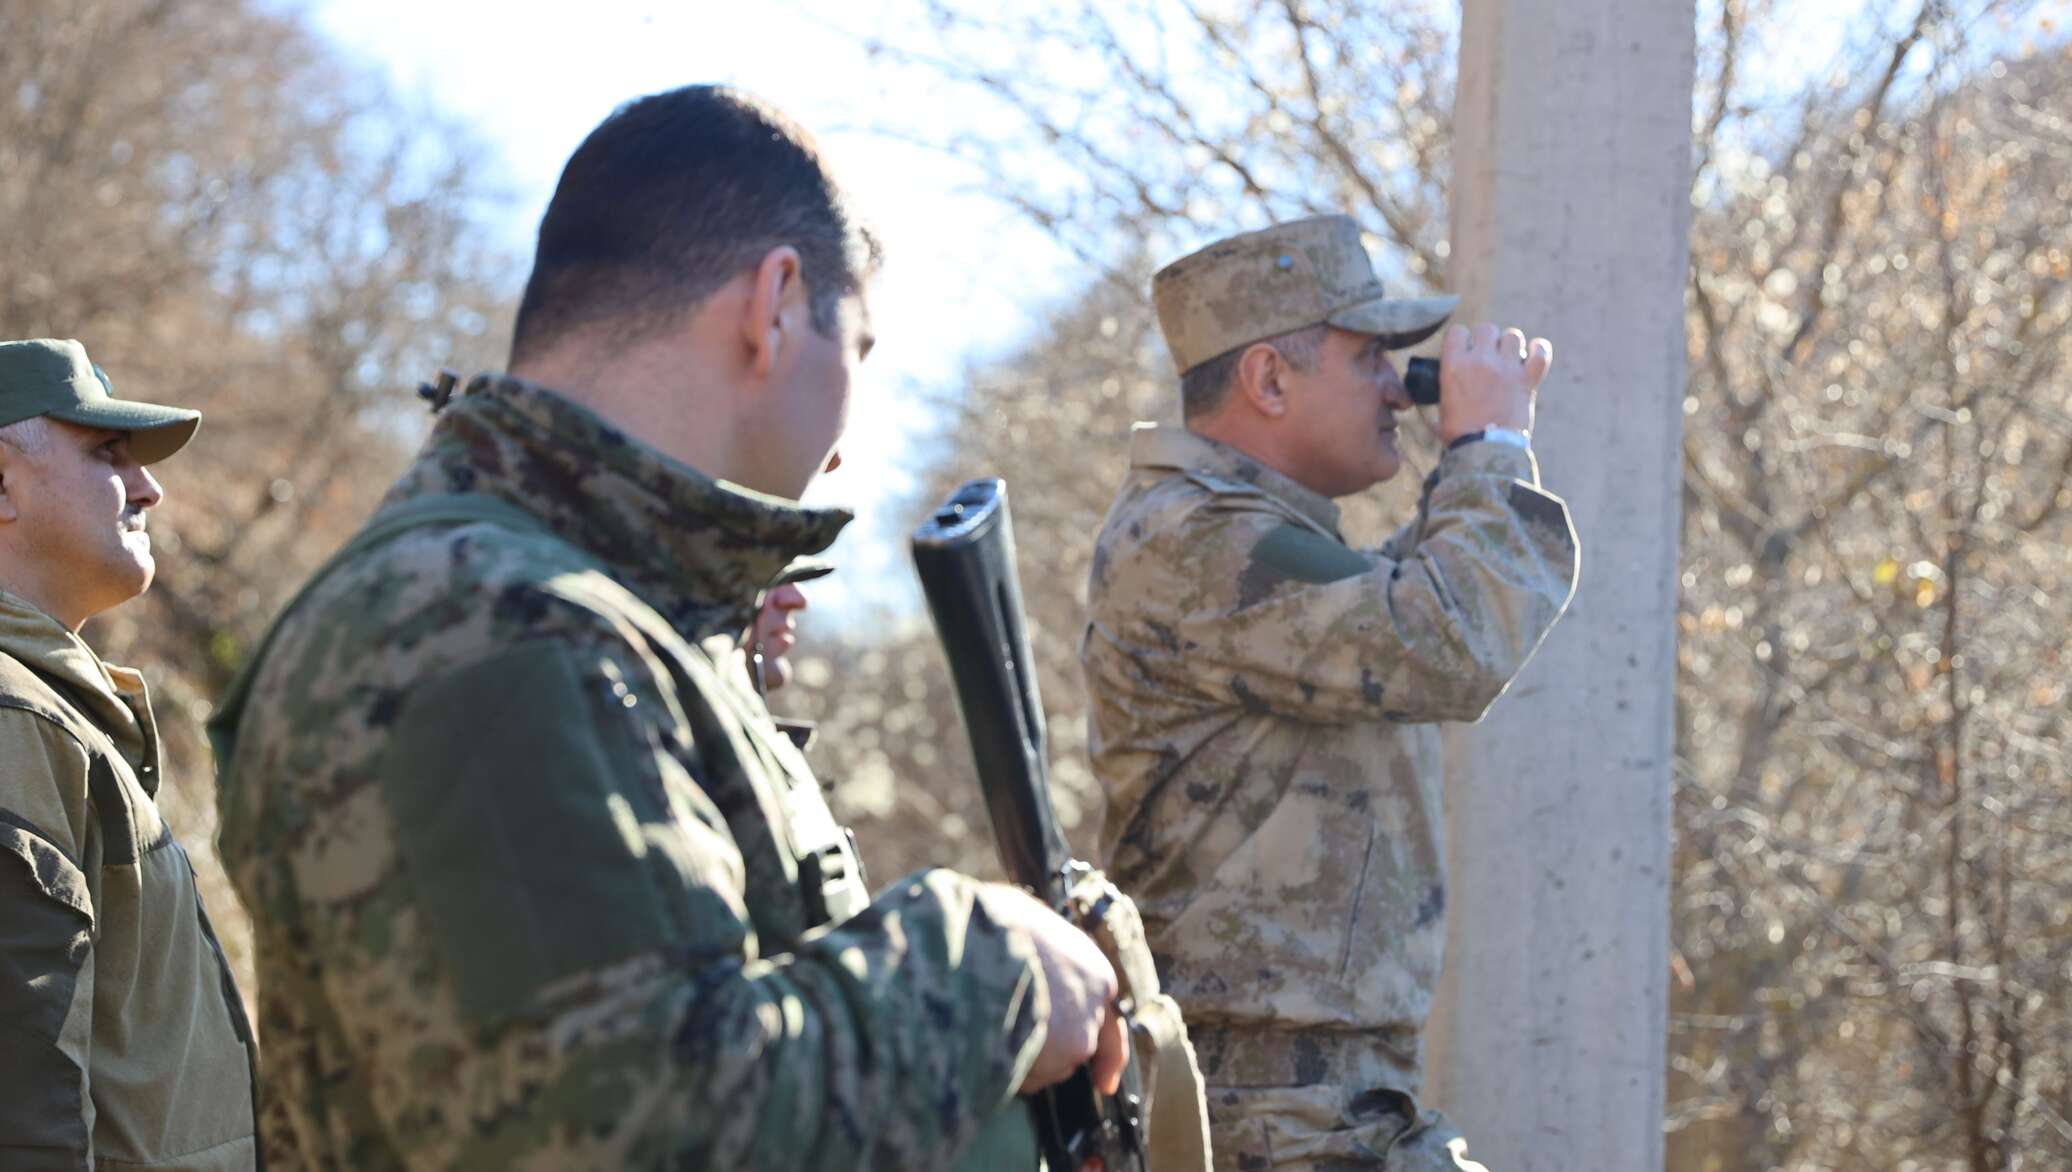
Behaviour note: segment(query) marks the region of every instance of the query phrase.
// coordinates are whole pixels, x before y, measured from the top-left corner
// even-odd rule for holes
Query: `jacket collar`
[[[713,478],[636,440],[580,404],[550,389],[505,374],[480,375],[441,412],[424,449],[384,503],[437,493],[484,493],[518,505],[546,522],[560,537],[598,559],[677,628],[693,639],[745,629],[763,592],[794,559],[826,550],[852,516],[846,509],[812,508]]]
[[[156,792],[156,734],[145,681],[137,671],[104,662],[75,633],[31,603],[11,593],[0,591],[0,651],[34,671],[95,727],[133,764],[147,790]]]
[[[1130,449],[1131,468],[1199,473],[1225,480],[1242,482],[1284,505],[1334,536],[1339,537],[1340,508],[1331,500],[1235,448],[1183,428],[1140,422],[1132,430]]]

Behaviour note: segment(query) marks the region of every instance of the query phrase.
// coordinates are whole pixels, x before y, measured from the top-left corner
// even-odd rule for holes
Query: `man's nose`
[[[1391,408],[1398,411],[1410,411],[1414,406],[1406,387],[1392,360],[1384,357],[1378,379],[1383,400]]]
[[[796,584],[788,583],[774,590],[771,597],[771,604],[781,612],[790,612],[806,609],[808,605],[807,595]]]
[[[133,465],[125,476],[128,504],[144,508],[154,507],[162,501],[164,494],[162,487],[144,465]]]

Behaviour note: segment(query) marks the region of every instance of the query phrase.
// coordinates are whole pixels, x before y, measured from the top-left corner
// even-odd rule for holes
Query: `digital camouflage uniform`
[[[1438,722],[1477,720],[1519,670],[1566,604],[1578,570],[1575,540],[1564,503],[1541,489],[1529,451],[1481,441],[1449,450],[1427,482],[1417,518],[1376,551],[1347,547],[1334,503],[1229,447],[1183,430],[1140,425],[1132,438],[1130,471],[1096,542],[1082,655],[1092,707],[1092,755],[1110,802],[1102,836],[1103,867],[1136,897],[1166,984],[1186,1011],[1206,1081],[1218,1168],[1316,1167],[1453,1168],[1451,1127],[1417,1107],[1421,1031],[1440,967],[1445,925]]]
[[[1006,1119],[1029,1152],[1026,1115],[1011,1097],[1039,1047],[1048,1000],[1029,940],[995,914],[1000,891],[939,870],[899,881],[872,903],[803,758],[772,726],[734,657],[761,590],[795,557],[825,549],[848,516],[760,496],[710,479],[639,444],[566,398],[508,377],[482,376],[441,414],[426,447],[357,543],[292,605],[217,729],[225,754],[223,854],[258,930],[264,1143],[297,1167],[848,1169],[945,1167],[982,1129]],[[451,507],[450,517],[384,534],[387,519]],[[465,520],[486,496],[498,515]]]

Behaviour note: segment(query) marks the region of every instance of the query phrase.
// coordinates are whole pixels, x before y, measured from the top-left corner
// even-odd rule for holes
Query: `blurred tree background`
[[[438,366],[500,363],[516,263],[492,247],[482,225],[495,192],[479,178],[480,149],[462,128],[400,101],[374,78],[354,71],[302,25],[250,0],[0,0],[0,337],[79,337],[122,395],[196,407],[206,414],[200,441],[160,470],[171,505],[152,518],[159,577],[145,598],[91,623],[85,637],[111,661],[138,664],[149,678],[170,761],[162,804],[195,861],[228,948],[247,967],[248,931],[214,856],[214,792],[201,721],[274,608],[357,526],[414,448],[422,412],[406,390]]]
[[[2072,676],[2072,55],[2048,18],[2065,7],[2011,0],[1941,0],[1862,7],[1836,57],[1801,61],[1805,24],[1837,15],[1819,0],[1702,0],[1695,128],[1682,574],[1668,1157],[1675,1172],[1781,1169],[2040,1169],[2072,1166],[2072,813],[2065,693]],[[935,0],[935,43],[877,46],[885,61],[927,71],[1022,129],[941,142],[1089,264],[1090,284],[1017,354],[974,371],[950,404],[920,511],[967,475],[1008,477],[1066,816],[1085,847],[1098,818],[1074,660],[1089,543],[1123,470],[1129,421],[1174,415],[1172,380],[1143,292],[1151,263],[1231,230],[1310,212],[1350,212],[1366,226],[1396,289],[1445,289],[1447,148],[1455,22],[1450,4],[1370,0],[1082,0],[1018,18]],[[989,849],[936,654],[919,628],[830,652],[807,701],[831,723],[823,760],[880,858],[897,867],[940,853],[944,826],[970,866]],[[1407,513],[1410,472],[1348,513],[1350,534],[1373,541]],[[1542,465],[1559,492],[1561,456]]]
[[[1806,23],[1834,19],[1826,0],[1700,0],[1685,465],[1668,1166],[1676,1171],[2072,1168],[2072,793],[2066,709],[2072,649],[2072,60],[2046,0],[1931,0],[1863,6],[1835,55],[1803,60]],[[207,852],[214,804],[198,722],[264,618],[367,511],[423,427],[408,389],[437,366],[494,366],[522,263],[493,246],[494,161],[470,134],[352,68],[295,19],[248,0],[0,0],[0,334],[80,336],[125,392],[204,408],[206,439],[166,468],[172,504],[155,523],[162,579],[149,596],[87,632],[113,658],[147,666],[176,759],[165,802],[236,948],[241,926]],[[1085,262],[1086,283],[1013,352],[975,363],[938,404],[911,516],[972,475],[1008,478],[1064,817],[1083,849],[1098,823],[1075,656],[1091,540],[1122,472],[1130,422],[1175,417],[1173,379],[1144,292],[1156,263],[1215,235],[1295,215],[1344,210],[1363,221],[1394,289],[1444,289],[1454,15],[1440,0],[1078,0],[1020,9],[919,0],[931,36],[870,47],[878,68],[918,71],[999,129],[936,142]],[[995,869],[941,657],[922,617],[807,629],[796,682],[773,706],[824,723],[816,757],[879,882],[925,862]],[[1349,532],[1372,543],[1404,517],[1432,445],[1409,435],[1409,471],[1348,510]]]

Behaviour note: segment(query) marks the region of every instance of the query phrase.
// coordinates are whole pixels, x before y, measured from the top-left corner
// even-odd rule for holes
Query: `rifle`
[[[1005,482],[986,478],[961,486],[911,537],[917,571],[949,662],[1000,859],[1008,876],[1068,919],[1081,922],[1071,897],[1073,886],[1092,869],[1072,858],[1050,802],[1042,709],[1023,617]],[[1097,1093],[1087,1068],[1033,1096],[1039,1139],[1050,1172],[1096,1172],[1148,1168],[1142,1077],[1134,1050],[1115,1096]]]

